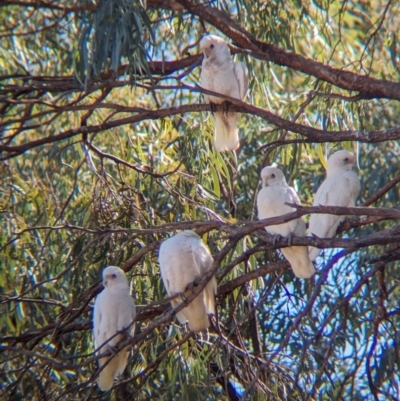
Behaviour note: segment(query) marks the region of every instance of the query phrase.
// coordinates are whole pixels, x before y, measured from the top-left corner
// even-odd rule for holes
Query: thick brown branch
[[[277,46],[266,43],[258,40],[222,11],[210,6],[205,3],[198,4],[189,0],[176,0],[189,11],[217,28],[231,39],[239,46],[243,49],[243,53],[251,55],[256,58],[267,61],[271,61],[279,65],[288,67],[312,76],[347,90],[359,92],[365,99],[376,98],[387,98],[400,100],[400,83],[376,79],[367,76],[344,70],[335,68],[297,54],[289,52]]]
[[[400,139],[400,128],[396,128],[380,131],[324,131],[307,126],[295,123],[281,118],[266,110],[240,101],[232,98],[228,98],[234,105],[231,110],[256,115],[281,128],[303,135],[307,137],[307,142],[316,143],[346,141],[350,140],[369,143],[374,143],[383,141]],[[149,119],[158,119],[186,113],[205,111],[210,111],[209,104],[192,104],[155,110],[143,110],[143,112],[133,116],[106,122],[102,124],[90,126],[83,126],[65,131],[59,134],[31,141],[24,144],[12,146],[4,145],[0,145],[0,151],[6,153],[0,160],[4,160],[21,155],[27,151],[40,146],[68,139],[80,134],[89,134],[99,132],[128,124],[132,124]],[[214,93],[206,90],[200,90],[205,93]]]
[[[37,76],[16,74],[14,75],[8,75],[0,76],[0,81],[14,79],[23,81],[23,85],[7,84],[3,85],[0,90],[0,94],[7,96],[18,93],[19,96],[24,93],[29,93],[33,91],[44,91],[48,93],[61,93],[73,91],[83,91],[82,84],[76,81],[74,75],[57,77],[47,76]],[[203,56],[198,54],[180,59],[169,61],[148,61],[148,67],[152,75],[159,76],[168,76],[175,72],[189,68],[194,68],[201,63]],[[117,80],[116,76],[123,76],[130,65],[123,64],[119,67],[117,75],[114,71],[108,71],[101,74],[100,79],[93,78],[88,82],[86,90],[89,92],[106,87],[110,89],[127,85],[133,83]],[[147,74],[142,76],[147,78]]]
[[[304,206],[289,204],[297,209],[296,211],[275,217],[256,221],[239,221],[233,224],[215,220],[207,221],[193,221],[170,223],[144,229],[127,228],[115,229],[91,229],[79,226],[70,225],[48,226],[38,226],[25,229],[15,234],[17,237],[28,231],[41,230],[75,230],[84,232],[95,235],[116,234],[126,234],[149,235],[174,232],[182,230],[192,230],[205,232],[213,230],[225,231],[232,237],[242,237],[255,231],[270,225],[282,224],[311,213],[324,214],[364,216],[379,217],[379,219],[400,219],[400,208],[345,207],[327,206]],[[307,245],[314,245],[314,243],[307,243]],[[306,243],[302,243],[298,245],[303,245]]]
[[[42,8],[46,8],[54,10],[62,11],[67,12],[77,12],[89,10],[94,11],[97,7],[96,3],[87,2],[84,6],[78,5],[68,6],[64,6],[61,4],[57,4],[57,2],[53,2],[40,0],[29,1],[17,0],[3,0],[3,6],[10,5],[23,7]]]

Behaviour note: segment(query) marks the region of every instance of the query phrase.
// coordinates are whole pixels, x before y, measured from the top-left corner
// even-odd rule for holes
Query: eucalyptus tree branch
[[[356,91],[365,99],[380,98],[384,98],[400,100],[400,83],[377,79],[364,75],[338,69],[298,54],[289,52],[275,45],[260,41],[253,36],[235,21],[225,12],[210,6],[206,3],[196,3],[190,0],[175,0],[191,13],[214,26],[226,35],[240,47],[244,54],[248,54],[260,60],[271,61],[279,65],[291,68],[330,83],[343,89],[351,91]]]
[[[240,47],[237,51],[251,55],[261,60],[270,61],[296,70],[330,83],[346,90],[359,92],[359,97],[364,99],[377,98],[387,98],[400,100],[400,83],[377,79],[367,76],[335,68],[297,54],[289,52],[277,46],[258,40],[224,12],[205,3],[196,3],[190,0],[163,1],[157,0],[149,0],[147,4],[148,8],[157,8],[178,9],[180,4],[191,13],[206,21],[224,33]],[[149,61],[149,70],[155,74],[165,75],[200,63],[203,55],[194,55],[175,61]],[[93,11],[97,6],[60,6],[53,3],[42,1],[37,4],[35,2],[7,0],[7,4],[14,5],[48,7],[68,12],[89,9]],[[75,89],[81,89],[73,83],[73,77],[71,76],[68,90],[74,89],[70,86],[73,84]],[[107,79],[116,73],[106,72],[102,78]],[[124,74],[126,66],[122,66],[119,75]],[[64,81],[60,87],[66,88]],[[47,90],[52,91],[51,85]]]
[[[314,96],[322,97],[323,98],[345,100],[343,101],[353,102],[358,101],[363,99],[363,96],[359,94],[358,95],[350,96],[346,96],[341,94],[333,93],[326,93],[318,91],[310,91],[309,93],[313,95]]]
[[[305,246],[310,245],[317,246],[321,248],[336,247],[346,248],[345,253],[339,253],[330,263],[351,252],[360,248],[373,245],[395,243],[400,242],[400,225],[359,239],[323,239],[304,237],[293,237],[290,245],[301,245]],[[76,326],[72,325],[73,320],[81,313],[91,299],[100,289],[100,283],[97,283],[84,292],[79,299],[79,304],[86,300],[83,306],[79,310],[73,309],[74,314],[69,318],[67,322],[60,318],[58,320],[63,323],[59,326],[56,324],[51,324],[41,328],[41,329],[28,331],[18,336],[4,337],[1,340],[5,342],[15,343],[20,342],[26,342],[38,337],[42,338],[56,330],[60,332],[68,332],[76,330]],[[235,289],[256,278],[284,269],[289,269],[289,264],[286,260],[281,262],[270,263],[221,285],[218,289],[218,296],[224,297]],[[169,298],[162,301],[158,301],[155,306],[139,306],[136,321],[140,321],[155,317],[161,313],[167,313],[164,317],[160,319],[155,327],[172,319],[175,313],[167,314]],[[216,271],[220,265],[221,261],[229,251],[231,249],[236,246],[236,241],[230,241],[221,252],[216,255],[214,259],[213,269],[200,281],[194,287],[194,292],[174,311],[177,312],[190,302],[204,287],[211,277]],[[271,249],[288,246],[287,239],[280,239]],[[261,238],[265,236],[266,240],[272,243],[275,241],[273,237],[266,234],[258,233]],[[149,244],[152,250],[157,247],[158,243]],[[86,329],[90,328],[90,323],[86,327],[78,326],[82,329]],[[62,314],[67,317],[67,310]],[[136,258],[142,257],[145,251]],[[240,238],[240,235],[236,235],[236,239]],[[130,261],[128,266],[134,262]],[[72,305],[67,309],[72,309]]]
[[[58,2],[41,0],[28,1],[22,0],[3,0],[3,6],[14,5],[24,7],[31,7],[35,9],[39,8],[43,8],[60,11],[69,12],[79,12],[89,10],[94,11],[98,6],[94,3],[86,3],[82,6],[78,0],[75,5],[68,6],[64,6]]]
[[[365,216],[354,216],[346,218],[339,226],[337,230],[337,234],[339,234],[343,232],[349,231],[350,229],[357,228],[367,225],[377,223],[382,221],[389,220],[385,217],[375,216],[367,216],[363,215]]]
[[[62,133],[31,141],[21,145],[10,146],[0,145],[0,152],[6,152],[5,156],[0,157],[0,160],[4,160],[18,156],[34,148],[68,139],[80,134],[84,134],[85,135],[99,132],[121,126],[123,125],[136,123],[145,120],[163,118],[178,114],[195,111],[205,111],[209,109],[209,105],[203,104],[205,105],[187,105],[178,107],[174,107],[157,110],[148,110],[134,116],[111,121],[101,124],[90,126],[82,126],[62,132]]]
[[[238,221],[235,223],[228,223],[221,221],[214,220],[210,221],[190,221],[184,222],[168,223],[145,229],[126,228],[116,229],[93,229],[67,224],[56,226],[39,226],[28,228],[14,234],[17,238],[27,231],[44,230],[76,230],[88,233],[94,235],[117,234],[123,234],[150,235],[168,233],[189,229],[201,232],[215,230],[225,232],[232,238],[236,237],[241,238],[267,226],[285,223],[308,214],[314,213],[319,214],[349,215],[362,216],[361,221],[365,220],[367,223],[379,221],[383,219],[400,219],[400,208],[347,207],[327,206],[302,206],[295,204],[287,204],[298,210],[287,214],[271,218],[255,221]],[[320,247],[347,247],[351,246],[353,240],[349,239],[320,239],[316,237],[293,237],[292,245],[310,245]],[[263,239],[269,243],[276,245],[275,248],[288,246],[287,239],[276,240],[275,236],[257,233],[263,235]],[[397,226],[390,230],[397,230]],[[370,219],[363,217],[368,215]]]
[[[223,271],[218,274],[217,277],[217,282],[220,283],[233,268],[239,264],[245,262],[247,262],[250,256],[257,252],[264,250],[265,246],[260,243],[258,244],[252,248],[245,251],[240,255],[232,262],[228,265],[224,266],[224,267]]]
[[[394,128],[378,131],[358,131],[354,130],[340,131],[330,131],[317,129],[312,127],[296,123],[282,118],[264,109],[244,102],[240,100],[225,96],[223,97],[237,107],[231,107],[231,110],[261,117],[266,121],[282,129],[305,136],[307,140],[300,140],[301,143],[321,143],[336,142],[352,140],[365,143],[376,143],[391,140],[395,140],[400,138],[400,128]],[[202,93],[213,94],[212,92],[202,89]]]
[[[369,206],[373,203],[375,202],[388,192],[391,189],[400,182],[400,175],[399,175],[393,179],[384,186],[381,188],[374,194],[363,203],[362,206]]]
[[[204,221],[204,220],[177,222],[163,224],[145,229],[127,228],[105,229],[91,229],[79,226],[67,224],[55,226],[37,226],[28,228],[13,234],[17,237],[28,231],[43,230],[75,230],[84,232],[94,235],[117,234],[127,234],[150,235],[175,232],[181,230],[208,231],[215,230],[227,232],[231,236],[244,236],[267,226],[285,223],[308,214],[322,214],[347,215],[377,217],[380,219],[400,219],[400,208],[384,208],[358,207],[316,206],[303,206],[295,204],[287,204],[298,210],[276,217],[254,221],[238,221],[234,223],[228,223],[223,221],[213,220]],[[308,237],[309,243],[302,243],[298,245],[314,245],[312,238]],[[279,246],[283,245],[283,241],[279,241]],[[301,241],[307,241],[304,236]],[[274,236],[267,236],[273,240]],[[372,222],[377,221],[373,218]]]
[[[123,383],[129,382],[133,382],[136,380],[141,379],[140,383],[135,386],[135,390],[132,396],[138,393],[140,389],[145,383],[150,376],[157,368],[162,361],[170,352],[179,347],[186,342],[189,338],[193,336],[193,332],[188,332],[178,341],[175,342],[169,346],[158,355],[157,358],[152,361],[143,369],[137,374],[133,377],[124,381]]]
[[[222,260],[231,249],[235,247],[236,242],[232,241],[227,243],[223,249],[218,254],[214,256],[213,268],[196,283],[191,294],[185,297],[182,303],[174,309],[164,311],[164,313],[145,328],[140,334],[135,336],[134,339],[123,341],[119,349],[123,349],[125,346],[129,345],[133,346],[142,340],[156,328],[163,324],[170,323],[177,312],[178,312],[186,306],[201,292],[218,268]],[[67,325],[65,324],[58,326],[58,323],[54,323],[33,331],[17,336],[9,336],[1,338],[1,342],[8,342],[13,344],[19,342],[27,342],[34,338],[42,338],[51,333],[54,335],[57,328],[61,330]],[[78,312],[74,309],[73,311],[75,318],[77,313],[81,314],[82,310],[87,305],[90,300],[90,297],[80,297],[86,300],[83,307],[79,308]],[[91,286],[91,295],[94,291],[94,286]],[[58,319],[61,323],[64,319]],[[72,321],[69,317],[68,322]],[[137,317],[135,321],[139,321]],[[94,285],[99,286],[99,284]],[[85,293],[89,291],[88,289]]]
[[[173,174],[179,170],[181,163],[173,170],[169,172],[161,174],[155,173],[151,171],[151,167],[144,165],[141,168],[137,165],[132,164],[109,153],[104,152],[95,146],[91,141],[85,140],[85,144],[100,157],[109,159],[113,161],[117,164],[123,165],[138,172],[146,175],[150,175],[156,178],[162,178],[167,176]]]
[[[285,261],[281,261],[277,262],[272,262],[258,268],[242,275],[223,284],[218,287],[218,291],[217,295],[220,299],[233,291],[237,288],[252,280],[262,277],[268,274],[272,274],[277,271],[290,268],[289,262]]]
[[[220,385],[226,392],[230,401],[240,401],[240,397],[236,390],[234,385],[232,384],[224,371],[219,367],[217,363],[211,363],[210,365],[210,369],[214,376],[216,380]]]
[[[351,214],[378,216],[384,216],[392,218],[400,218],[400,209],[372,208],[345,208],[329,206],[319,206],[317,207],[298,207],[298,211],[281,216],[254,222],[243,222],[236,225],[223,223],[217,221],[203,222],[173,223],[145,230],[121,230],[125,232],[134,232],[142,234],[166,233],[178,229],[198,228],[207,225],[213,229],[225,231],[230,235],[231,240],[221,252],[216,255],[212,271],[210,277],[206,276],[196,288],[195,295],[203,288],[208,280],[215,272],[228,251],[236,246],[237,240],[268,225],[273,225],[289,221],[311,212],[336,214],[340,215]],[[321,248],[334,247],[346,248],[350,252],[367,246],[400,242],[400,226],[396,226],[362,238],[350,239],[324,239],[305,237],[293,237],[290,245],[313,245]],[[71,323],[86,307],[88,303],[102,287],[97,283],[88,289],[67,309],[60,316],[57,323],[46,326],[38,330],[32,330],[17,336],[1,338],[4,342],[27,342],[34,338],[43,337],[56,330],[62,332],[74,331],[76,327]],[[244,283],[253,279],[289,266],[287,262],[283,261],[273,264],[269,264],[246,274],[220,286],[218,295],[225,295]],[[134,264],[138,263],[144,255],[157,249],[159,242],[152,242],[127,261],[123,267],[125,271],[130,270]],[[165,304],[155,306],[139,308],[137,320],[145,320],[167,310]],[[270,245],[271,249],[289,246],[287,239],[283,238],[275,242],[274,237],[260,231],[256,235]],[[74,306],[77,301],[80,306],[77,311]],[[73,314],[66,320],[70,309]],[[241,263],[242,259],[238,258],[236,262]],[[6,303],[13,299],[7,297]],[[165,322],[164,317],[159,323]],[[81,328],[87,329],[91,325]],[[58,227],[49,227],[54,230]],[[90,231],[96,233],[95,229]],[[17,302],[18,297],[14,297]]]
[[[264,365],[261,366],[261,368],[268,367],[271,362],[288,343],[293,333],[298,327],[301,321],[309,312],[313,306],[321,290],[322,285],[325,283],[328,277],[328,274],[332,266],[335,261],[333,258],[326,268],[321,272],[321,275],[314,288],[310,298],[302,312],[294,319],[293,323],[278,347],[270,356]],[[363,284],[367,283],[374,275],[378,269],[372,269],[369,273],[363,277]],[[250,385],[246,389],[245,395],[249,390],[251,385],[253,385],[258,377],[257,373],[256,377]]]
[[[58,76],[42,76],[15,74],[11,74],[6,76],[0,76],[0,81],[14,79],[23,81],[23,85],[16,85],[4,84],[0,89],[0,94],[6,97],[2,100],[11,103],[21,103],[33,99],[14,99],[14,95],[18,95],[36,92],[41,95],[47,92],[52,93],[79,92],[83,90],[82,84],[76,81],[74,75]],[[169,76],[174,73],[189,68],[194,68],[201,63],[203,57],[201,53],[170,61],[165,61],[149,60],[148,67],[153,76]],[[116,77],[124,75],[129,67],[129,65],[120,65],[117,73],[113,71],[108,71],[101,74],[99,78],[94,78],[89,81],[87,85],[86,91],[90,92],[105,88],[110,89],[121,87],[133,83],[130,81],[120,80]],[[143,74],[142,78],[147,80],[148,74]],[[142,77],[138,74],[137,79]]]
[[[232,111],[242,112],[258,116],[278,127],[304,136],[308,139],[299,142],[320,143],[346,141],[350,140],[368,143],[374,143],[392,140],[400,139],[400,128],[395,128],[378,131],[325,131],[286,120],[262,108],[248,104],[237,99],[232,98],[215,94],[218,96],[228,100],[233,104]],[[158,119],[188,113],[211,110],[209,104],[191,104],[155,110],[144,109],[136,115],[106,122],[101,124],[89,126],[82,126],[65,131],[58,134],[35,140],[30,141],[19,145],[0,145],[0,152],[4,152],[0,160],[6,160],[20,155],[31,149],[41,146],[69,139],[80,134],[86,135],[103,131],[129,124],[134,124],[146,120]],[[181,88],[195,90],[208,94],[214,94],[214,92],[200,88],[196,88],[185,85],[180,85]],[[222,104],[216,108],[223,110]]]
[[[305,214],[327,214],[340,215],[371,216],[376,216],[383,217],[389,219],[400,219],[400,207],[392,208],[382,208],[360,207],[344,207],[327,205],[309,206],[305,206],[289,203],[285,203],[288,205],[300,211]]]

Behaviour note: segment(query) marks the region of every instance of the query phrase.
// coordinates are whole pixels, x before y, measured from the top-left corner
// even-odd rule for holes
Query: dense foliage
[[[184,400],[399,400],[400,283],[399,168],[400,61],[399,46],[400,5],[397,1],[215,0],[202,3],[192,0],[96,0],[35,1],[5,0],[0,6],[0,261],[0,395],[9,400],[135,399]],[[284,172],[305,206],[311,206],[314,193],[325,176],[326,157],[340,147],[357,153],[362,187],[357,210],[351,209],[336,239],[293,238],[292,244],[311,244],[326,248],[317,261],[318,274],[310,280],[297,280],[278,249],[288,241],[267,235],[256,218],[255,205],[261,167],[275,162]],[[212,251],[218,282],[218,316],[208,334],[194,335],[177,325],[160,278],[157,255],[160,242],[182,229],[195,229]],[[128,368],[111,393],[103,394],[95,386],[97,365],[90,332],[93,300],[101,288],[101,270],[108,265],[122,266],[131,282],[138,315]],[[218,34],[232,44],[232,54],[248,66],[250,89],[245,102],[236,101],[231,107],[239,112],[241,147],[237,152],[216,153],[213,144],[213,120],[199,85],[201,59],[198,43],[204,33]],[[299,209],[292,217],[309,216],[310,209]]]

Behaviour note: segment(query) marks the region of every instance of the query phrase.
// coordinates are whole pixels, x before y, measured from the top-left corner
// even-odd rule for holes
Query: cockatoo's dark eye
[[[213,49],[214,48],[214,44],[211,44],[210,47],[210,49]]]
[[[344,160],[345,163],[348,163],[349,162],[349,158],[347,156]]]
[[[116,274],[112,274],[112,278],[115,279],[117,278]]]
[[[271,174],[271,178],[275,178],[276,177],[275,174]]]

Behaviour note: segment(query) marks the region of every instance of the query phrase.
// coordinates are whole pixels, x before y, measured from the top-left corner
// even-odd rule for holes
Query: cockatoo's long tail
[[[99,375],[98,385],[100,389],[104,391],[108,391],[112,386],[115,378],[123,372],[127,364],[129,354],[127,349],[123,349],[114,357],[111,360],[101,371]],[[105,363],[109,358],[102,358],[100,361],[101,365]]]
[[[204,289],[204,296],[207,314],[214,314],[216,313],[215,302],[215,297],[217,290],[217,282],[215,278],[216,277],[212,277],[210,281],[209,281]]]
[[[337,229],[339,225],[345,218],[345,216],[340,216],[324,214],[312,214],[310,219],[309,228],[309,233],[315,235],[320,238],[331,238],[335,236]],[[321,250],[315,247],[309,247],[308,250],[310,259],[313,261],[317,258],[321,251]],[[347,206],[346,202],[341,202],[341,198],[337,203],[338,206]],[[318,206],[314,201],[314,206]],[[344,195],[341,192],[340,195]]]
[[[309,252],[309,256],[310,260],[314,261],[318,256],[321,251],[319,248],[313,247],[309,246],[311,247],[308,247]]]
[[[183,309],[185,315],[188,321],[189,327],[191,331],[197,332],[206,330],[210,324],[206,309],[206,298],[205,300],[206,295],[204,289],[187,307]]]
[[[222,113],[224,112],[214,112],[215,128],[215,146],[217,151],[236,150],[239,146],[239,138],[237,126],[237,112]]]
[[[281,248],[282,253],[289,262],[292,268],[295,275],[300,278],[309,278],[314,275],[315,269],[310,259],[308,254],[308,250],[306,246],[293,246],[291,247]]]

